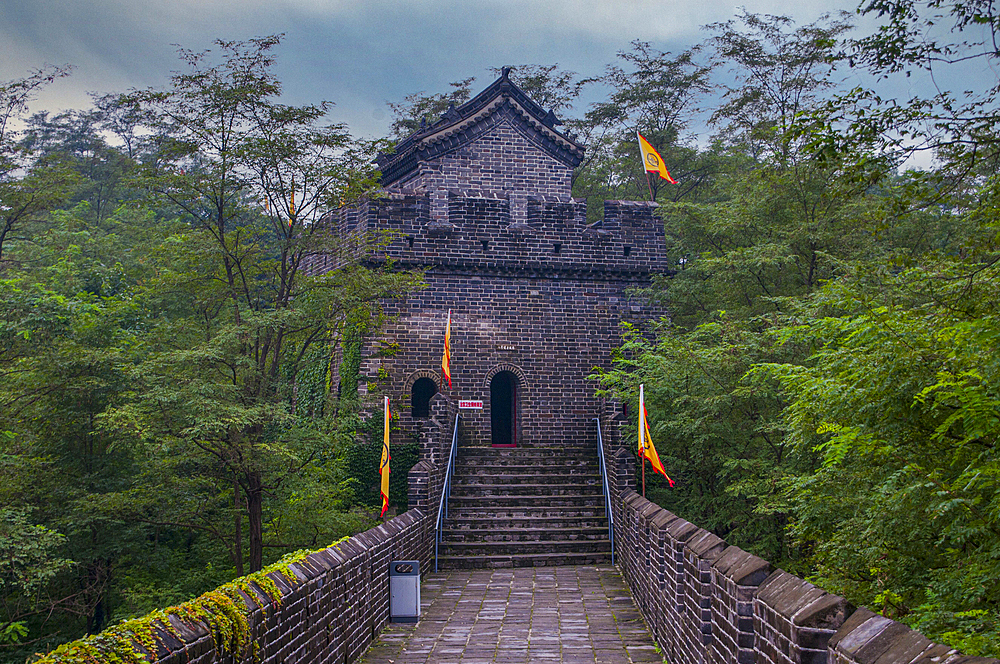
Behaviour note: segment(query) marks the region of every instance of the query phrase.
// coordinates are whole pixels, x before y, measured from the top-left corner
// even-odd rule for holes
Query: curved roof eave
[[[503,68],[501,77],[469,101],[458,107],[450,107],[440,120],[415,132],[398,143],[396,153],[379,155],[378,161],[382,174],[383,185],[388,185],[405,177],[417,168],[420,161],[439,156],[475,139],[483,132],[475,132],[476,126],[485,122],[495,113],[510,108],[522,118],[521,127],[538,135],[538,140],[531,141],[556,159],[570,167],[578,165],[583,160],[584,146],[552,128],[558,121],[551,111],[547,113],[509,79],[509,68]]]

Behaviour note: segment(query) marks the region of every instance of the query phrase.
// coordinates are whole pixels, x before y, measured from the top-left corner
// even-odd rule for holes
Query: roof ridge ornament
[[[396,143],[394,152],[380,163],[384,188],[400,181],[420,168],[420,164],[456,150],[495,128],[499,122],[508,122],[530,142],[556,160],[572,168],[583,160],[584,147],[555,128],[562,123],[553,110],[547,112],[533,100],[510,79],[514,67],[505,66],[500,69],[501,76],[483,91],[464,103],[453,100],[440,118],[421,117],[418,130]]]
[[[449,106],[447,110],[441,118],[449,122],[454,122],[460,120],[462,117],[455,107],[453,101]]]
[[[550,109],[543,120],[543,124],[547,127],[552,128],[555,126],[565,124],[561,120],[557,118],[557,117],[552,109]]]

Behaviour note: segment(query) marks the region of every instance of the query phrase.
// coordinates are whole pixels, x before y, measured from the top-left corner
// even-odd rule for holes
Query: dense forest
[[[998,17],[991,2],[873,0],[861,9],[883,27],[859,38],[847,13],[805,24],[743,12],[730,21],[706,26],[706,40],[678,55],[637,40],[600,74],[587,77],[549,65],[518,65],[511,76],[533,99],[557,112],[588,154],[574,175],[574,194],[591,200],[591,221],[599,224],[602,199],[657,199],[674,268],[644,293],[671,312],[651,330],[627,328],[611,370],[596,373],[595,389],[634,405],[643,382],[656,448],[677,486],[650,481],[648,494],[662,506],[828,589],[972,654],[1000,655],[1000,468],[996,446],[1000,422],[999,182]],[[302,264],[315,253],[356,254],[316,224],[325,211],[378,192],[374,154],[473,94],[475,80],[456,81],[446,93],[416,93],[393,105],[392,137],[365,142],[329,120],[329,104],[285,106],[273,65],[280,38],[266,37],[180,53],[181,67],[165,88],[94,95],[92,108],[54,113],[32,108],[35,93],[70,73],[50,66],[0,87],[0,660],[19,663],[59,643],[198,594],[298,549],[319,547],[375,523],[377,450],[356,391],[360,343],[380,327],[380,302],[420,287],[420,276],[349,265],[319,278],[305,274]],[[912,99],[880,98],[877,85],[902,77],[942,76],[951,66],[970,73],[967,92],[940,90]],[[646,180],[635,142],[637,128],[655,146],[680,184]],[[405,509],[406,448],[394,453],[396,509]],[[600,89],[602,101],[580,110],[581,93]],[[846,72],[863,72],[872,85],[845,86]],[[342,385],[331,385],[333,357],[343,357]]]

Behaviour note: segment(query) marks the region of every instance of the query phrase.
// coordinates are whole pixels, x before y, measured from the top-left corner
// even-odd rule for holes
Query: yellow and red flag
[[[655,449],[649,430],[648,419],[648,415],[644,403],[644,386],[640,384],[640,390],[638,436],[638,453],[641,464],[644,459],[648,459],[653,469],[657,472],[661,473],[668,481],[670,486],[674,487],[674,481],[667,475]]]
[[[647,140],[637,131],[637,135],[639,143],[641,155],[645,171],[657,173],[663,179],[674,184],[678,184],[671,176],[659,154]]]
[[[389,426],[390,418],[389,399],[386,395],[384,398],[384,434],[382,452],[379,470],[381,477],[381,483],[382,511],[380,517],[384,515],[388,507],[389,481],[390,468],[389,467],[390,456],[389,449]]]
[[[446,326],[443,354],[441,365],[443,375],[447,378],[449,389],[451,389],[450,354],[450,332],[451,310],[449,310]]]

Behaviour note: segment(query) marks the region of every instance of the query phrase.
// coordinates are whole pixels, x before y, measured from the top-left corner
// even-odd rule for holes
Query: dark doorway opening
[[[430,418],[430,400],[437,392],[437,386],[433,380],[426,377],[421,377],[413,385],[411,392],[411,417],[415,419]]]
[[[515,375],[508,371],[501,371],[492,378],[490,384],[490,396],[492,445],[502,447],[514,447],[517,443],[517,380]]]

